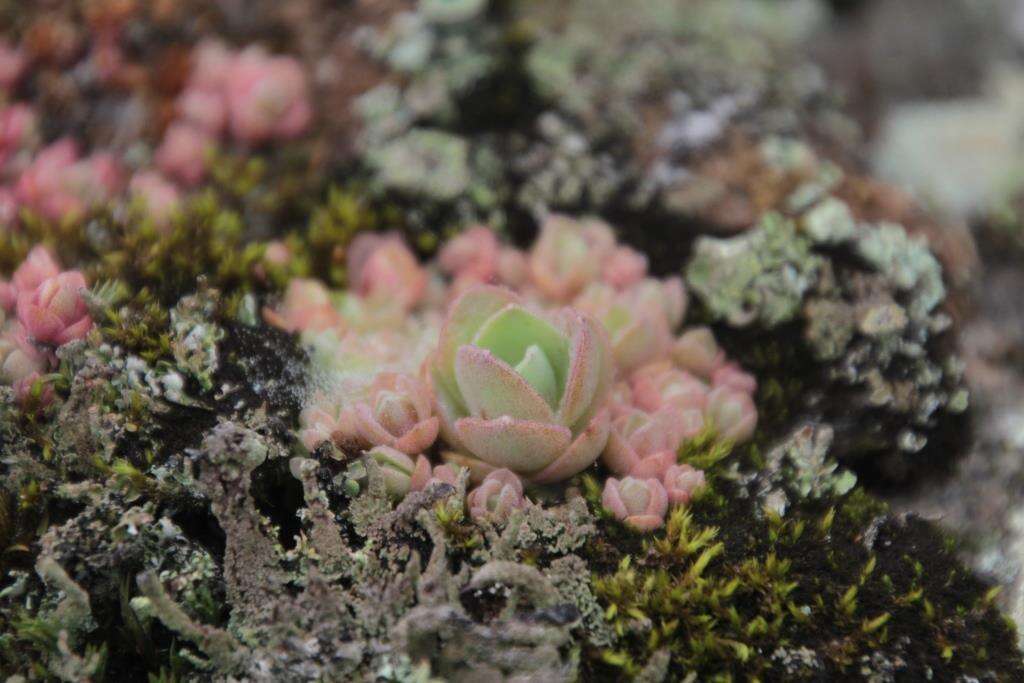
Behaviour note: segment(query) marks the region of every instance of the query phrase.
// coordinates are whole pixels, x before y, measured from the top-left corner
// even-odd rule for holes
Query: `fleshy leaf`
[[[456,381],[470,415],[488,420],[506,416],[521,420],[530,420],[550,422],[554,419],[553,411],[540,394],[516,371],[489,351],[467,345],[460,348],[456,354],[455,371]]]
[[[572,436],[567,428],[555,424],[517,420],[507,417],[491,420],[469,417],[458,420],[456,429],[462,441],[470,452],[491,465],[508,468],[518,472],[527,472],[539,470],[549,464],[569,446]]]
[[[599,323],[577,311],[567,310],[563,312],[564,324],[571,336],[571,352],[567,383],[561,398],[559,413],[562,423],[574,428],[589,421],[594,412],[604,404],[611,382],[611,372],[612,362],[606,333]]]
[[[541,471],[530,477],[530,480],[536,483],[550,483],[566,479],[585,469],[595,461],[607,443],[609,432],[609,412],[605,409],[598,413],[586,427],[557,459]]]
[[[474,334],[489,318],[511,303],[518,301],[518,296],[506,288],[491,286],[478,286],[464,293],[452,304],[440,336],[438,348],[433,361],[436,370],[433,374],[434,381],[443,383],[454,406],[459,408],[461,402],[454,384],[454,370],[455,356],[459,347],[471,342]]]
[[[517,305],[510,305],[486,321],[472,340],[473,345],[489,350],[511,366],[516,366],[522,361],[529,347],[535,345],[542,349],[553,369],[559,393],[564,385],[569,361],[569,348],[567,340],[555,327],[540,317]]]
[[[552,408],[557,404],[557,383],[553,369],[547,357],[539,346],[535,344],[529,347],[522,359],[514,368],[517,373],[523,377]]]

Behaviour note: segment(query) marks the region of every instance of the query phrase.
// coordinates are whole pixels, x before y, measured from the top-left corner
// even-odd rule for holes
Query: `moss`
[[[952,679],[957,672],[975,676],[991,668],[1022,675],[1024,670],[1012,649],[1000,646],[1000,641],[1013,642],[1014,635],[992,606],[991,590],[965,572],[937,530],[918,520],[901,521],[884,516],[885,506],[859,490],[837,501],[834,507],[804,501],[786,515],[758,514],[728,481],[713,477],[720,496],[704,495],[688,509],[675,509],[664,528],[636,550],[614,543],[600,545],[601,555],[591,555],[592,567],[616,558],[614,566],[594,574],[594,592],[619,637],[618,647],[589,650],[585,674],[601,680],[636,675],[657,652],[667,649],[671,656],[670,670],[697,674],[699,680],[732,680],[736,678],[832,680],[894,662],[900,675],[909,679]],[[614,539],[620,532],[602,520],[601,535]],[[808,647],[812,655],[799,658],[793,652]]]

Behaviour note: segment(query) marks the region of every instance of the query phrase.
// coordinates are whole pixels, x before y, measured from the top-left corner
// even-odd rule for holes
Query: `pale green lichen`
[[[889,223],[882,223],[873,230],[865,232],[856,242],[856,252],[887,277],[898,289],[910,295],[909,314],[917,319],[929,315],[945,296],[941,266],[922,238],[911,238],[901,226]]]
[[[828,455],[834,439],[834,432],[831,427],[806,425],[798,429],[767,453],[764,478],[773,481],[776,486],[784,484],[800,498],[825,499],[844,496],[856,486],[857,478],[853,473],[841,467]],[[784,499],[777,494],[762,492],[766,500],[770,499],[777,502]],[[775,512],[784,514],[784,507],[775,506]]]
[[[469,187],[471,180],[468,162],[468,143],[460,137],[436,130],[414,130],[387,143],[369,154],[367,160],[376,169],[378,181],[385,187],[413,195],[421,195],[442,200],[451,200],[463,194]]]
[[[962,386],[962,371],[938,342],[952,322],[938,306],[946,296],[942,268],[922,237],[911,237],[903,227],[892,223],[856,223],[851,207],[836,196],[843,174],[802,143],[773,138],[758,147],[765,160],[782,168],[797,170],[807,179],[783,200],[796,214],[792,221],[770,212],[748,233],[727,239],[699,237],[686,272],[687,281],[712,316],[734,326],[799,324],[803,329],[802,340],[830,380],[855,389],[855,399],[842,410],[883,411],[892,421],[886,426],[877,418],[866,418],[867,428],[841,437],[859,445],[848,450],[883,451],[912,454],[925,449],[942,413],[960,414],[966,406],[966,393]],[[904,476],[909,462],[897,454],[893,459],[892,476]]]
[[[833,197],[827,197],[807,212],[803,218],[802,224],[803,230],[816,244],[838,244],[846,241],[853,237],[856,229],[855,221],[847,204]]]
[[[733,325],[744,326],[757,322],[771,328],[793,319],[799,311],[806,294],[816,282],[824,259],[811,251],[809,240],[798,235],[792,222],[776,214],[767,214],[755,229],[743,235],[726,239],[702,237],[696,242],[694,256],[686,270],[687,282],[715,317],[723,318]]]

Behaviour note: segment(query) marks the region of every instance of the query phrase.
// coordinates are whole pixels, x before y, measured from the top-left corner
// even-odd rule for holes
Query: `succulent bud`
[[[660,478],[668,468],[676,463],[676,452],[682,440],[685,428],[680,421],[680,416],[665,410],[652,414],[634,409],[612,420],[608,443],[603,454],[603,463],[617,475],[631,475],[638,478]]]
[[[648,260],[646,256],[629,247],[622,246],[612,249],[604,264],[602,278],[604,282],[619,289],[624,289],[638,283],[646,276],[648,265]]]
[[[523,494],[523,486],[519,477],[510,470],[502,468],[490,473],[479,486],[468,494],[467,501],[471,516],[477,521],[486,518],[496,521],[501,521],[507,518],[513,510],[520,509],[526,506],[527,502]]]
[[[161,144],[154,154],[154,159],[158,168],[164,173],[189,187],[197,185],[206,174],[208,157],[215,146],[215,140],[209,133],[193,125],[186,123],[175,123],[168,128]]]
[[[144,171],[135,174],[129,185],[129,189],[133,197],[143,204],[149,217],[153,220],[154,224],[163,228],[167,227],[173,214],[178,210],[181,204],[181,196],[176,186],[159,173],[154,171]]]
[[[403,240],[396,234],[383,235],[371,233],[365,233],[356,237],[349,246],[348,259],[349,278],[355,292],[366,298],[397,301],[405,310],[410,310],[418,304],[425,294],[427,285],[427,274]]]
[[[663,484],[657,479],[652,478],[644,479],[626,477],[621,480],[610,478],[606,480],[602,496],[602,505],[612,515],[637,531],[649,531],[660,527],[664,524],[664,520],[668,505],[668,496]]]
[[[713,423],[721,438],[738,443],[746,442],[753,436],[757,422],[757,410],[749,393],[727,386],[722,386],[712,390],[708,396],[706,416]]]
[[[307,78],[301,63],[293,57],[271,55],[259,47],[251,46],[239,53],[232,62],[226,84],[227,105],[230,130],[235,139],[247,143],[258,143],[273,139],[288,139],[303,134],[312,119],[312,109]]]
[[[410,490],[412,476],[416,466],[413,460],[405,453],[386,446],[378,446],[366,452],[366,456],[372,458],[380,467],[388,494],[395,499],[402,499]]]
[[[670,466],[664,474],[662,480],[671,504],[678,505],[685,505],[690,501],[694,493],[705,485],[705,477],[703,471],[694,468],[686,464]]]
[[[419,378],[409,375],[386,372],[378,375],[368,389],[366,400],[355,404],[354,411],[357,431],[361,437],[371,445],[385,445],[409,454],[421,453],[431,446],[438,435],[439,423],[438,418],[432,415],[431,395],[428,388]]]
[[[80,291],[86,288],[86,281],[79,271],[67,271],[43,281],[32,293],[19,292],[17,304],[18,317],[28,336],[38,342],[60,345],[85,336],[92,327],[92,321]]]
[[[704,327],[696,327],[686,331],[678,338],[673,347],[672,356],[678,366],[703,378],[711,378],[714,372],[725,363],[725,354],[719,347],[710,328]]]

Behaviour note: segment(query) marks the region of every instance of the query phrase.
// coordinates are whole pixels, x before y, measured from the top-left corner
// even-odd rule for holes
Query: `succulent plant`
[[[611,228],[601,221],[593,220],[578,222],[566,216],[556,214],[547,218],[542,226],[540,236],[530,252],[529,261],[531,277],[534,284],[543,295],[552,300],[567,303],[584,290],[589,284],[598,280],[602,275],[605,264],[615,248],[615,240]]]
[[[464,278],[481,283],[492,282],[498,275],[500,247],[497,237],[493,231],[483,226],[474,226],[461,233],[449,241],[440,252],[438,262],[441,269],[456,279]]]
[[[691,436],[703,426],[703,421],[696,418],[696,414],[702,414],[706,406],[709,388],[705,383],[688,372],[679,369],[667,361],[647,365],[633,373],[629,378],[632,402],[641,409],[650,412],[668,409],[681,416],[690,416],[685,420],[689,426],[687,435]]]
[[[705,485],[705,477],[703,472],[687,464],[680,464],[669,467],[665,472],[662,479],[670,503],[676,505],[686,505],[695,493]]]
[[[77,143],[69,137],[54,142],[40,152],[20,175],[15,188],[16,197],[19,204],[50,220],[58,221],[81,216],[84,211],[103,204],[115,196],[122,184],[120,164],[110,153],[96,152],[84,159],[80,157]]]
[[[460,474],[465,469],[456,464],[448,463],[432,466],[429,460],[420,454],[417,458],[411,480],[411,491],[420,491],[435,483],[442,483],[455,487],[459,485]]]
[[[29,293],[35,290],[43,281],[60,273],[60,267],[50,252],[44,246],[36,246],[28,254],[25,259],[13,274],[10,285],[13,289],[9,298],[8,308],[13,308],[19,292]]]
[[[386,298],[398,301],[406,311],[412,308],[424,297],[428,277],[414,255],[399,236],[393,234],[383,235],[368,233],[357,237],[349,247],[348,258],[349,277],[354,291],[362,296],[370,298]]]
[[[648,413],[635,408],[613,419],[607,444],[603,457],[604,464],[615,474],[645,478],[652,477],[661,477],[668,468],[676,463],[676,452],[687,428],[683,421],[687,415],[679,415],[671,410],[662,410],[655,413]]]
[[[696,327],[685,331],[676,341],[672,350],[673,359],[678,366],[704,378],[710,378],[725,362],[725,354],[719,347],[710,328],[704,327]]]
[[[289,282],[282,304],[279,308],[264,308],[264,317],[268,322],[288,331],[311,330],[318,331],[340,327],[342,322],[340,315],[332,305],[329,291],[323,284],[316,280],[301,278],[295,278]]]
[[[487,475],[482,483],[467,495],[467,503],[472,517],[477,520],[485,519],[504,520],[515,510],[523,507],[528,503],[524,497],[522,482],[518,476],[508,469],[503,468],[494,471]]]
[[[659,303],[652,308],[637,305],[635,298],[626,293],[618,292],[609,284],[598,282],[590,285],[576,300],[574,305],[598,319],[608,332],[617,368],[621,371],[628,371],[666,355],[671,345],[670,327]]]
[[[432,445],[437,436],[439,427],[438,418],[433,416],[429,389],[421,380],[413,376],[396,373],[380,373],[368,389],[368,399],[355,404],[353,410],[355,427],[360,437],[373,446],[387,446],[411,455],[423,452]]]
[[[753,436],[757,422],[757,410],[750,396],[747,392],[728,386],[721,386],[712,390],[708,396],[707,415],[722,438],[739,443],[747,441]]]
[[[403,497],[410,491],[412,479],[416,464],[407,454],[387,446],[378,446],[366,452],[366,456],[373,459],[379,467],[383,475],[386,489],[389,495],[397,500]]]
[[[607,444],[609,416],[606,404],[613,368],[606,335],[597,322],[570,308],[547,315],[528,309],[515,293],[498,287],[482,286],[463,294],[449,309],[436,351],[428,365],[443,437],[470,459],[475,478],[492,469],[506,468],[538,484],[563,480],[589,466]]]
[[[93,323],[81,294],[86,287],[84,276],[79,271],[67,271],[44,280],[34,291],[19,293],[17,304],[18,317],[28,336],[38,342],[60,345],[85,336],[92,327]]]
[[[664,486],[658,479],[652,478],[642,479],[629,476],[621,480],[612,477],[606,480],[602,496],[602,504],[605,509],[628,526],[639,531],[649,531],[663,526],[668,506],[668,495]]]

